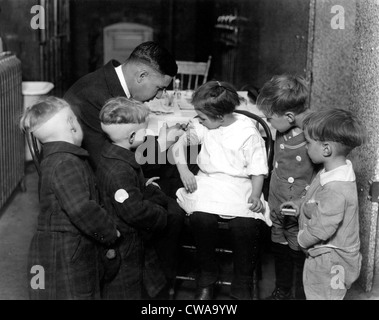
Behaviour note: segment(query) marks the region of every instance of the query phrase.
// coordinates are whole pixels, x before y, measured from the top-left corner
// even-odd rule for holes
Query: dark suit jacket
[[[88,151],[90,156],[89,160],[92,167],[96,170],[102,147],[106,139],[106,137],[101,128],[99,116],[100,111],[107,100],[120,96],[126,96],[117,76],[115,68],[121,64],[113,59],[101,68],[80,78],[64,95],[64,99],[72,106],[78,117],[81,123],[84,134],[82,147]]]

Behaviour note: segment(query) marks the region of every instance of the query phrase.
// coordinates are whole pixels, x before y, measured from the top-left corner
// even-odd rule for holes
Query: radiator
[[[14,55],[9,52],[4,52],[0,54],[0,138],[1,142],[0,147],[0,208],[2,208],[18,185],[23,182],[24,174],[24,163],[25,155],[24,138],[23,134],[19,128],[19,122],[20,116],[23,110],[22,81],[21,61]]]

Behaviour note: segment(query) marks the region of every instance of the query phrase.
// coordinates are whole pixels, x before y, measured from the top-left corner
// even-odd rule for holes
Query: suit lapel
[[[104,66],[104,70],[105,80],[108,87],[109,92],[112,97],[116,97],[121,96],[126,97],[125,93],[122,87],[116,72],[114,68],[120,65],[120,63],[119,62],[115,60],[111,60]]]

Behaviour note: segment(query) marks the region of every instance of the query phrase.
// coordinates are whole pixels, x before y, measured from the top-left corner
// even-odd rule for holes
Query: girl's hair
[[[269,115],[276,114],[280,116],[285,114],[286,112],[291,111],[296,114],[300,114],[309,109],[308,100],[308,87],[306,81],[301,77],[284,74],[285,75],[277,75],[268,80],[260,90],[257,100],[257,106],[264,114]]]
[[[215,119],[226,114],[232,113],[235,109],[241,102],[243,98],[239,96],[237,92],[234,87],[230,84],[226,82],[213,81],[209,81],[198,88],[194,93],[192,99],[192,104],[194,105],[195,109],[200,111],[211,118]]]
[[[324,109],[317,111],[315,111],[306,116],[303,122],[304,129],[308,134],[311,139],[318,141],[330,141],[335,142],[341,145],[341,151],[346,155],[353,149],[364,143],[366,138],[366,133],[364,127],[356,116],[351,112],[347,110],[338,108],[332,109]]]
[[[133,99],[129,99],[125,97],[116,97],[108,100],[102,108],[99,115],[100,121],[104,124],[120,124],[137,123],[141,123],[145,122],[151,110],[141,102]]]
[[[32,132],[38,128],[41,125],[50,119],[61,110],[65,108],[70,108],[70,106],[65,100],[52,96],[47,97],[38,101],[33,105],[27,108],[22,115],[20,121],[20,127],[23,132],[28,131]]]

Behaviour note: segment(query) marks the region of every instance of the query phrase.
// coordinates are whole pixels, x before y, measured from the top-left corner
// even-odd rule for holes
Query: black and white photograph
[[[121,300],[138,302],[129,304],[132,319],[162,316],[171,318],[204,315],[240,317],[264,300],[379,300],[379,0],[0,0],[0,300]]]

